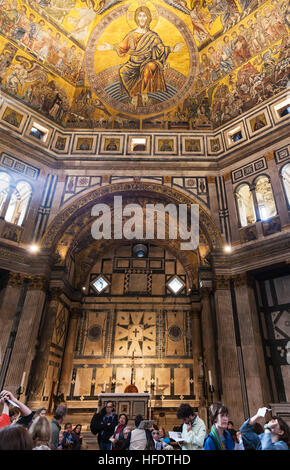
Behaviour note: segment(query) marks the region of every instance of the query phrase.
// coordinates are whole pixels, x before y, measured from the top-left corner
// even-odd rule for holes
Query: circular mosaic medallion
[[[88,331],[88,338],[92,341],[96,341],[101,338],[102,334],[102,328],[100,326],[96,325],[92,326],[91,326]]]
[[[183,334],[183,332],[179,326],[175,325],[174,325],[170,327],[168,333],[171,340],[175,341],[179,341],[181,338]]]
[[[93,31],[88,42],[85,59],[85,68],[88,81],[98,97],[104,103],[123,113],[140,116],[145,116],[164,111],[174,106],[184,99],[192,88],[198,72],[198,50],[192,34],[184,22],[171,11],[157,4],[152,9],[147,1],[143,15],[147,16],[147,21],[145,28],[142,22],[146,20],[139,18],[137,9],[130,11],[126,5],[120,6],[104,16]]]

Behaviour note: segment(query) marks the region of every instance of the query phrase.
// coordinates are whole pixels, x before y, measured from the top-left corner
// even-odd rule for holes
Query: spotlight
[[[226,245],[224,246],[224,250],[226,253],[230,253],[232,250],[232,249],[231,245]]]
[[[140,244],[136,244],[133,248],[133,254],[135,257],[142,258],[146,257],[147,255],[148,250],[146,245]]]
[[[39,246],[35,244],[33,244],[29,246],[28,249],[31,253],[37,253],[39,250]]]
[[[83,285],[82,290],[85,291],[86,289],[85,285],[84,287]]]

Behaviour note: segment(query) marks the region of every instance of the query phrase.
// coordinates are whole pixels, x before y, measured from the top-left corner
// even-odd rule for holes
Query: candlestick
[[[209,378],[209,385],[212,386],[212,377],[210,369],[208,372]]]
[[[26,372],[23,372],[22,378],[21,381],[20,388],[22,388],[23,387],[26,374]]]

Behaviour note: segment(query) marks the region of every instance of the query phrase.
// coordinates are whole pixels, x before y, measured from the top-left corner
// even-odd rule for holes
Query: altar
[[[134,421],[137,414],[141,414],[145,419],[151,419],[151,393],[101,393],[98,395],[98,399],[99,413],[108,401],[112,401],[114,405],[115,411],[117,415],[124,413],[128,416],[128,421]]]

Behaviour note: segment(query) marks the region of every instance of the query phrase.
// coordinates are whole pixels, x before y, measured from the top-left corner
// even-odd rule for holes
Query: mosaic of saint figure
[[[120,44],[116,45],[112,45],[105,43],[97,46],[98,50],[115,50],[120,57],[129,56],[129,60],[121,67],[119,73],[122,86],[130,98],[134,107],[138,106],[138,95],[142,96],[142,105],[146,106],[148,102],[148,93],[155,93],[159,91],[167,91],[165,82],[163,68],[170,53],[178,52],[183,46],[183,43],[176,44],[173,48],[164,45],[158,34],[150,29],[150,25],[152,18],[149,8],[144,5],[136,9],[134,18],[138,28],[129,32]]]

